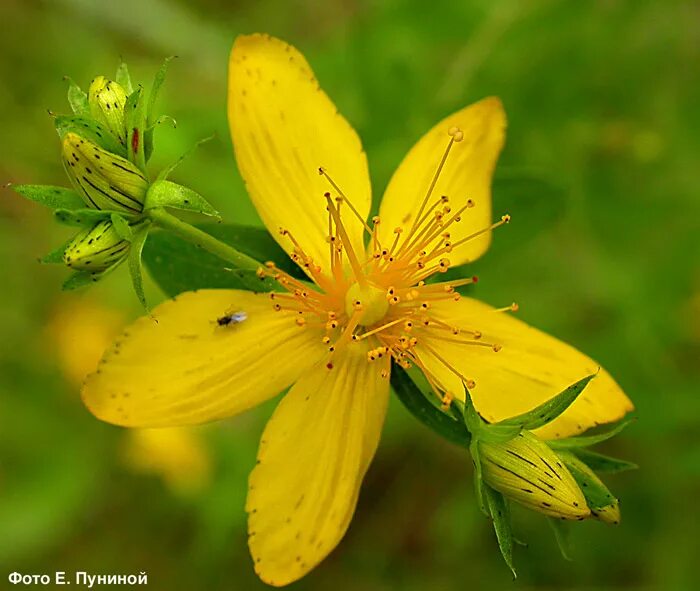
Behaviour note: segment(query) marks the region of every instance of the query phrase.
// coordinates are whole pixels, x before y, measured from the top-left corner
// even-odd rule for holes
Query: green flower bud
[[[63,259],[66,265],[77,271],[88,271],[92,273],[100,273],[120,263],[128,254],[130,242],[121,238],[111,221],[104,220],[76,235],[74,239],[67,245],[63,255]]]
[[[90,208],[117,210],[134,214],[142,211],[148,184],[144,175],[136,166],[126,159],[106,151],[94,143],[75,134],[68,132],[63,138],[62,154],[65,168],[72,183]]]
[[[90,112],[93,118],[105,125],[122,144],[126,146],[126,134],[124,109],[127,98],[126,92],[121,85],[102,76],[98,76],[92,82],[88,91],[88,103]]]
[[[511,499],[529,508],[553,517],[574,520],[580,520],[589,517],[591,513],[583,493],[570,473],[550,447],[527,430],[504,443],[478,442],[478,448],[483,481],[489,486]]]

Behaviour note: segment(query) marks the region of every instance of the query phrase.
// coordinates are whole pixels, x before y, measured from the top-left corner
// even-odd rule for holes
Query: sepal
[[[15,185],[11,184],[8,186],[17,193],[30,200],[36,202],[53,209],[75,210],[84,208],[85,204],[80,195],[74,191],[70,189],[62,187],[46,185]]]
[[[144,208],[145,210],[161,207],[169,207],[196,212],[202,214],[219,218],[219,214],[206,200],[193,190],[178,184],[165,180],[157,180],[150,185],[146,195]]]

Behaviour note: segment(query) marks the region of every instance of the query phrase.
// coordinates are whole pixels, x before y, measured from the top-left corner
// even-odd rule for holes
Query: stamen
[[[329,210],[334,219],[337,230],[345,247],[347,256],[354,273],[355,279],[359,285],[366,285],[367,283],[364,272],[361,267],[345,229],[340,219],[339,213],[328,194],[326,194],[326,198]]]
[[[453,130],[451,127],[447,134],[451,136],[449,142],[427,191],[417,215],[409,232],[409,236],[416,229],[418,221],[421,217],[429,199],[434,189],[440,174],[442,171],[453,144],[454,143],[461,140],[463,136],[462,136],[457,139],[457,134],[461,132],[457,129]]]
[[[370,235],[372,234],[372,230],[369,226],[364,218],[357,210],[352,203],[343,192],[327,172],[324,167],[319,167],[319,174],[325,177],[338,194],[347,204],[351,210]]]

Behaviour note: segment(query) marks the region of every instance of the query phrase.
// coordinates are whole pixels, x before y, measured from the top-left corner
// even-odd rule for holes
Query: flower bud
[[[107,209],[124,211],[130,213],[138,213],[142,211],[148,184],[142,172],[128,160],[102,149],[96,144],[73,133],[66,133],[63,139],[62,154],[65,168],[71,181],[88,206],[97,209]]]
[[[112,221],[104,220],[92,227],[82,231],[69,243],[64,252],[63,259],[66,265],[77,271],[86,271],[94,273],[99,273],[106,270],[119,263],[127,256],[130,246],[130,242],[121,238],[114,227]]]
[[[124,145],[126,144],[126,136],[124,108],[127,100],[126,92],[121,85],[102,76],[98,76],[91,82],[88,92],[88,104],[92,117],[106,126],[115,137]]]
[[[483,481],[492,488],[513,500],[529,508],[553,517],[574,520],[581,520],[591,515],[583,493],[570,473],[550,447],[530,432],[524,431],[512,439],[504,443],[492,443],[479,440],[478,447]]]

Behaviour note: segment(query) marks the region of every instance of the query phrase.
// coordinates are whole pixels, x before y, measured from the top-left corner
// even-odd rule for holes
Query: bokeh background
[[[467,456],[415,422],[398,403],[393,402],[384,437],[364,486],[355,520],[339,549],[294,588],[350,590],[565,589],[699,589],[698,499],[700,494],[700,176],[700,6],[696,1],[544,1],[302,0],[289,1],[161,0],[2,0],[0,46],[0,180],[67,185],[59,159],[59,143],[46,110],[66,113],[64,74],[86,87],[95,74],[112,74],[120,56],[129,63],[133,78],[147,83],[165,56],[176,54],[160,105],[180,123],[177,129],[159,129],[153,169],[171,161],[201,137],[218,134],[179,169],[175,179],[200,191],[230,220],[259,224],[235,170],[225,116],[226,65],[230,45],[237,33],[263,31],[285,38],[303,50],[326,89],[359,132],[369,155],[375,195],[380,195],[394,167],[419,135],[445,114],[489,94],[501,96],[509,116],[508,140],[493,188],[496,213],[511,212],[514,221],[496,234],[493,248],[473,269],[481,278],[475,295],[498,306],[518,301],[522,318],[570,342],[599,360],[621,383],[638,407],[639,422],[600,449],[639,463],[642,469],[607,479],[620,498],[624,521],[618,528],[585,522],[574,528],[575,562],[563,561],[544,519],[516,510],[517,535],[530,544],[515,551],[520,578],[514,583],[500,558],[489,522],[480,515],[473,499],[471,467]],[[60,294],[65,269],[40,266],[35,260],[69,235],[51,222],[49,212],[3,189],[0,201],[0,335],[0,588],[10,572],[148,573],[150,588],[174,591],[265,588],[254,576],[245,544],[244,484],[271,404],[238,418],[196,429],[155,432],[128,431],[100,423],[84,410],[78,386],[114,333],[140,312],[123,269],[88,292]],[[151,301],[162,297],[151,283]]]

